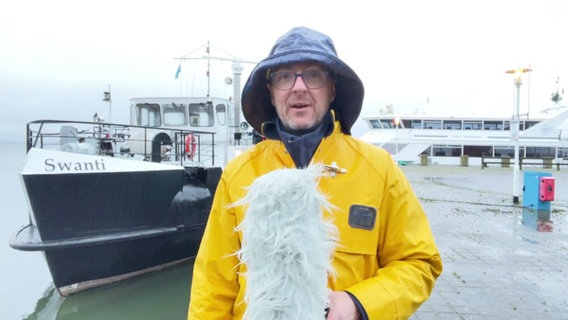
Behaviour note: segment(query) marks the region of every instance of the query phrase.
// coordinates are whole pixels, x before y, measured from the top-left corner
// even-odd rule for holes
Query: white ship
[[[442,116],[415,114],[385,114],[363,117],[370,130],[361,137],[365,141],[386,149],[396,161],[412,164],[423,163],[426,158],[429,164],[450,165],[461,165],[465,155],[468,160],[468,165],[480,165],[483,157],[508,157],[513,158],[515,145],[518,142],[520,157],[524,159],[550,159],[554,162],[568,162],[568,110],[564,110],[553,117],[544,118],[519,119],[519,130],[516,136],[513,124],[513,119],[505,117],[455,116]]]

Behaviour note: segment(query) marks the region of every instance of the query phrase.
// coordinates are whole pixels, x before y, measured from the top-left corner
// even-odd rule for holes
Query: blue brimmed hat
[[[361,111],[364,94],[364,88],[362,82],[355,72],[346,64],[338,58],[333,42],[328,36],[317,31],[304,27],[297,27],[292,29],[278,39],[267,58],[257,64],[245,84],[242,94],[242,107],[243,115],[256,131],[262,133],[262,123],[275,120],[276,111],[271,101],[270,94],[266,86],[267,82],[267,72],[279,66],[298,62],[311,61],[319,63],[327,67],[334,75],[336,83],[336,99],[331,103],[331,107],[335,112],[336,119],[340,121],[343,131],[349,135],[351,128],[357,119]]]

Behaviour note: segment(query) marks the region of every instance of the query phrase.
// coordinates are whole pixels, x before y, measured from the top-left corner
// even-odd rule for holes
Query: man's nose
[[[295,80],[292,90],[307,90],[307,87],[304,81],[303,76],[302,74],[296,74],[295,76]]]

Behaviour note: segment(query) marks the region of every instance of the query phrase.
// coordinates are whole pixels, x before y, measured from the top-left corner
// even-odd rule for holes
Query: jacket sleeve
[[[436,280],[442,271],[442,262],[433,237],[428,220],[420,204],[404,174],[393,162],[386,171],[384,198],[381,203],[379,211],[380,217],[378,250],[377,255],[380,267],[373,277],[358,283],[346,289],[360,301],[370,319],[408,319],[429,296]]]
[[[211,211],[194,265],[189,304],[188,319],[199,320],[230,319],[237,295],[239,291],[239,286],[237,280],[237,267],[239,262],[235,253],[239,247],[239,239],[234,229],[236,225],[236,218],[229,206],[230,202],[225,179],[222,175],[214,199]]]

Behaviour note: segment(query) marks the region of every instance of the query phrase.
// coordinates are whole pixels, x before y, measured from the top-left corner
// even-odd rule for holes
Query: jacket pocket
[[[336,250],[343,253],[365,255],[376,255],[378,242],[378,210],[374,207],[358,205],[351,205],[347,217],[338,225],[340,234],[340,238]]]

